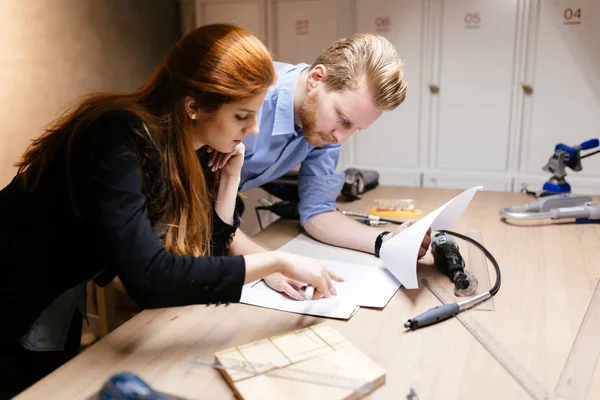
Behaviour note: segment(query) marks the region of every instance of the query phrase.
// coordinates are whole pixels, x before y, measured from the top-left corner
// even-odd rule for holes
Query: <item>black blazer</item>
[[[3,319],[0,342],[13,342],[23,335],[47,305],[66,290],[99,274],[98,284],[106,284],[118,274],[130,296],[143,308],[150,308],[239,301],[245,277],[245,264],[242,256],[225,256],[239,222],[238,217],[231,226],[220,219],[213,210],[213,257],[183,256],[166,251],[153,226],[148,209],[148,192],[144,187],[142,177],[148,166],[140,165],[139,140],[132,140],[134,126],[141,124],[127,114],[113,112],[97,119],[73,145],[71,168],[74,198],[80,209],[81,219],[76,215],[67,184],[66,145],[44,175],[35,192],[26,192],[18,175],[0,192],[0,315]]]

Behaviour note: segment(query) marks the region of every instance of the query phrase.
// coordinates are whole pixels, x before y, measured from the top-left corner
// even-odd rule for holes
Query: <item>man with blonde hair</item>
[[[303,64],[293,65],[275,62],[278,82],[270,88],[260,111],[255,115],[240,112],[236,119],[255,118],[259,128],[259,135],[245,138],[246,154],[242,171],[240,192],[261,186],[283,175],[300,164],[298,183],[300,222],[309,234],[320,241],[336,246],[359,250],[377,255],[382,242],[392,236],[380,229],[366,226],[336,212],[336,199],[345,181],[345,174],[335,172],[342,144],[355,132],[370,127],[386,111],[393,110],[405,100],[407,88],[403,75],[403,63],[393,45],[384,37],[373,34],[357,34],[334,42],[311,65]],[[264,279],[273,288],[299,300],[304,299],[297,289],[301,284],[276,274]],[[230,250],[234,254],[265,251],[238,231],[239,236]],[[428,234],[424,239],[419,256],[426,254],[430,239]],[[406,229],[406,223],[398,229]]]

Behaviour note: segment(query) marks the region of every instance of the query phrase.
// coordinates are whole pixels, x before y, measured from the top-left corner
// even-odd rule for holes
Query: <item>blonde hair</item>
[[[361,33],[337,40],[317,57],[310,69],[322,63],[326,68],[326,74],[323,81],[327,89],[333,91],[355,90],[365,81],[373,97],[373,102],[377,108],[388,111],[397,108],[406,98],[407,84],[404,78],[403,70],[404,64],[392,43],[382,36],[373,34]]]

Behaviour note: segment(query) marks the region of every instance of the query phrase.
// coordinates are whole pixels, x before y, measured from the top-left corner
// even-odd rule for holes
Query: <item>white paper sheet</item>
[[[291,299],[286,296],[271,289],[262,281],[258,281],[252,287],[249,283],[242,288],[241,303],[267,308],[296,313],[325,317],[340,319],[348,319],[352,317],[360,307],[356,305],[352,302],[344,301],[336,296],[328,299],[299,301]]]
[[[373,256],[355,251],[329,246],[314,240],[302,233],[279,250],[302,255],[309,255],[314,258],[318,258],[328,269],[344,278],[344,282],[333,282],[338,294],[328,299],[298,301],[276,292],[270,288],[262,281],[254,282],[244,286],[240,302],[253,305],[285,311],[325,317],[348,319],[355,313],[359,306],[378,308],[384,308],[399,288],[401,283],[385,268],[380,266],[381,261]],[[362,265],[331,260],[325,258],[361,259],[367,263]]]
[[[430,227],[435,230],[450,229],[455,225],[477,191],[484,189],[479,186],[465,191],[424,217],[402,232],[385,242],[380,251],[380,259],[365,253],[336,247],[324,244],[301,234],[280,248],[280,250],[318,259],[335,273],[345,278],[345,283],[334,282],[338,295],[327,299],[297,301],[268,287],[263,281],[253,282],[244,286],[240,302],[247,304],[289,312],[340,319],[350,319],[360,306],[380,308],[385,307],[401,285],[411,289],[419,287],[416,272],[418,252],[424,235]]]
[[[420,248],[420,245],[427,231],[430,227],[434,230],[452,229],[455,225],[477,191],[483,190],[483,187],[478,186],[465,191],[427,215],[423,217],[411,226],[385,242],[382,246],[380,252],[380,256],[383,263],[400,282],[404,286],[409,289],[413,289],[418,288],[418,282],[416,270],[418,253]]]

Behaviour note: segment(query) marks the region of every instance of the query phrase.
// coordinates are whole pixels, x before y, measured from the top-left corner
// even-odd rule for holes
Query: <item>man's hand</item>
[[[296,300],[303,301],[304,297],[300,291],[301,288],[307,286],[307,284],[295,280],[287,277],[279,273],[275,273],[268,276],[263,279],[273,290],[287,294],[290,297]]]
[[[423,258],[426,254],[431,242],[431,228],[429,228],[425,235],[420,247],[419,251],[418,258],[419,259]],[[395,231],[390,234],[385,236],[383,242],[387,241],[392,237],[403,231],[412,225],[417,221],[415,220],[409,220],[404,223],[398,227]]]

